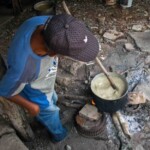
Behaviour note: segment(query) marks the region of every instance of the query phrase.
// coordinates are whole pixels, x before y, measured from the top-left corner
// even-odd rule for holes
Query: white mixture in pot
[[[111,78],[116,86],[117,88],[118,89],[113,89],[111,85],[110,84],[110,83],[105,75],[104,76],[100,76],[93,80],[91,86],[93,93],[99,97],[100,97],[107,100],[115,100],[119,98],[124,94],[125,88],[125,84],[123,80],[118,77],[114,76],[111,76]]]

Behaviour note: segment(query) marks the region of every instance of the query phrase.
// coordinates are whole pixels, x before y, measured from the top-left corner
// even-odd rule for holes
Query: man
[[[51,17],[45,16],[37,16],[30,19],[24,22],[20,27],[16,33],[13,39],[9,49],[8,56],[8,69],[6,73],[2,79],[0,83],[0,96],[7,97],[11,101],[27,109],[32,116],[36,116],[39,121],[44,125],[45,125],[51,134],[54,142],[58,142],[64,139],[67,134],[67,130],[63,127],[59,117],[59,108],[56,106],[57,96],[54,90],[54,87],[56,75],[58,60],[57,55],[62,55],[71,57],[77,60],[87,62],[93,60],[97,55],[99,50],[99,46],[97,41],[95,37],[87,29],[83,22],[79,21],[70,15],[62,14]]]

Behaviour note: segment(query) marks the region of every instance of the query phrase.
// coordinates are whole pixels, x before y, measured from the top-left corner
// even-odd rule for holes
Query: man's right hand
[[[40,110],[39,106],[36,104],[32,104],[32,109],[29,110],[28,108],[28,111],[31,116],[37,116],[39,114]]]
[[[37,116],[39,114],[40,110],[39,106],[36,104],[32,102],[31,102],[23,97],[19,95],[14,95],[16,96],[12,96],[11,98],[8,98],[13,102],[28,110],[29,114],[32,116]]]

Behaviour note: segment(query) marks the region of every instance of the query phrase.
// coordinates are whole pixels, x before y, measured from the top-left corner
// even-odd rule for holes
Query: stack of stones
[[[85,137],[95,137],[99,136],[100,133],[101,135],[102,130],[103,132],[105,127],[106,129],[106,123],[105,116],[99,112],[98,113],[98,109],[95,106],[90,104],[86,104],[79,112],[77,116],[76,117],[77,130],[79,133],[80,134],[84,136]]]

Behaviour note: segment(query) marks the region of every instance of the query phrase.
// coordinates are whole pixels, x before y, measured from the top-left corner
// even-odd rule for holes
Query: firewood
[[[73,108],[76,109],[80,109],[80,108],[84,106],[81,104],[73,104],[68,102],[62,101],[60,102],[59,100],[59,103],[67,107]]]
[[[119,148],[120,150],[124,150],[131,149],[132,150],[132,145],[128,138],[126,138],[126,135],[125,137],[123,130],[122,132],[122,128],[119,120],[115,112],[112,116],[112,119],[115,126],[118,132],[117,131],[117,135],[116,135],[120,142],[120,147]]]
[[[129,127],[128,124],[123,117],[119,111],[118,111],[115,113],[118,119],[122,129],[125,135],[129,138],[131,138],[132,135],[131,134],[129,131]]]
[[[72,100],[80,100],[87,101],[87,102],[92,99],[92,97],[88,97],[87,95],[87,97],[85,96],[71,95],[67,94],[59,95],[61,94],[58,95],[59,99],[64,98]]]
[[[121,130],[122,129],[120,123],[116,114],[115,112],[112,116],[112,118],[116,128],[119,130]]]

